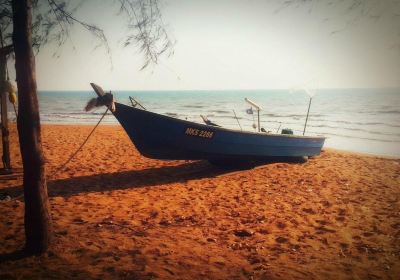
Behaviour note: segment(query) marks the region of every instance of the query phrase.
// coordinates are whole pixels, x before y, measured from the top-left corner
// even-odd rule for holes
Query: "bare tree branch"
[[[170,38],[166,30],[166,26],[163,22],[159,6],[159,0],[119,0],[120,6],[120,12],[125,14],[128,18],[128,25],[129,31],[123,46],[135,45],[138,48],[139,52],[144,54],[145,62],[141,69],[145,69],[150,63],[158,64],[158,58],[166,52],[169,56],[173,54],[173,48],[176,42]]]
[[[0,54],[3,55],[9,55],[12,51],[13,53],[13,45],[8,45],[4,46],[3,48],[3,45],[0,49]]]
[[[173,55],[173,48],[176,42],[170,38],[166,30],[166,26],[163,22],[159,5],[159,0],[115,0],[119,5],[119,12],[127,17],[127,32],[123,46],[133,46],[137,48],[138,52],[143,54],[144,58],[144,63],[141,69],[145,68],[151,64],[157,64],[160,56],[167,54],[167,56]],[[80,26],[97,38],[99,43],[93,48],[104,47],[111,61],[111,54],[110,47],[103,29],[78,18],[74,14],[84,1],[54,0],[32,0],[33,8],[32,41],[34,49],[38,52],[42,46],[54,41],[57,45],[53,55],[58,57],[61,46],[65,44],[67,40],[71,40],[70,28],[76,24]],[[4,35],[4,39],[6,43],[11,43],[12,23],[11,3],[10,0],[0,0],[0,29]],[[71,7],[72,1],[76,7]]]

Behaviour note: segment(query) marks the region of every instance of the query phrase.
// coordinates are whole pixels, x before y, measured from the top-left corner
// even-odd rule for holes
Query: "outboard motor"
[[[281,134],[284,134],[293,135],[293,130],[288,128],[284,128],[283,130],[282,128]]]

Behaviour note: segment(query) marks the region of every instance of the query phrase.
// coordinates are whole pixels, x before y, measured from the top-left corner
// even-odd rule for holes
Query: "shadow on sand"
[[[81,193],[110,191],[115,190],[121,190],[131,188],[138,188],[152,186],[158,186],[173,183],[181,183],[189,180],[214,177],[223,174],[236,171],[254,168],[255,166],[280,162],[293,163],[302,163],[297,160],[289,159],[275,158],[271,160],[247,164],[230,164],[226,165],[226,162],[217,162],[213,165],[206,161],[200,161],[188,162],[173,166],[154,167],[140,170],[135,170],[76,177],[51,181],[48,181],[48,192],[50,197],[60,196],[67,197],[77,195]],[[0,195],[8,195],[12,197],[18,197],[22,195],[22,186],[0,189]]]
[[[29,272],[40,270],[41,279],[85,279],[89,280],[94,279],[99,279],[99,278],[84,270],[76,264],[70,263],[65,259],[52,253],[48,253],[41,255],[30,254],[23,250],[17,250],[13,252],[0,254],[0,271],[0,279],[29,279]],[[60,269],[56,270],[49,265],[46,264],[46,260],[43,264],[40,260],[35,259],[29,260],[30,257],[47,258],[51,257],[52,262],[56,262],[64,264],[64,269]],[[25,269],[18,268],[18,264],[24,268]],[[15,263],[8,264],[11,262],[17,262],[17,266]],[[12,269],[7,270],[8,266]],[[40,264],[38,268],[37,262]],[[27,271],[28,275],[24,275]],[[135,280],[139,278],[131,278]]]
[[[8,261],[16,261],[33,255],[27,253],[23,250],[16,250],[16,251],[9,253],[0,254],[0,264],[1,264]]]
[[[204,161],[183,163],[179,165],[173,166],[154,167],[140,170],[135,170],[84,176],[52,181],[48,182],[48,186],[49,196],[60,196],[64,197],[73,196],[81,193],[94,192],[100,192],[154,186],[154,187],[167,184],[185,182],[189,180],[213,177],[228,172],[228,170],[214,166]]]

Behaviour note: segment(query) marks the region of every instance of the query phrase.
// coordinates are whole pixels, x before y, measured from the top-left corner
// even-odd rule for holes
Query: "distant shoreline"
[[[332,151],[342,153],[350,154],[359,156],[363,156],[376,158],[389,159],[396,159],[394,160],[400,159],[400,156],[392,156],[383,154],[375,153],[360,152],[356,151],[341,149],[336,148],[332,147],[323,147],[323,151]],[[58,124],[52,123],[42,122],[41,125],[43,127],[56,127],[60,126],[69,127],[78,127],[76,128],[83,127],[85,128],[90,127],[94,127],[95,124],[87,123],[72,124],[68,123],[56,123]],[[101,126],[113,127],[118,128],[116,127],[120,127],[122,128],[120,124],[110,123],[101,123]],[[16,126],[16,122],[10,122],[11,127],[12,126]]]
[[[203,92],[213,91],[217,92],[222,91],[220,92],[227,91],[286,91],[291,89],[289,88],[274,88],[252,89],[231,89],[228,88],[224,89],[111,89],[111,91],[120,92],[184,92],[193,91],[200,92],[205,91]],[[400,87],[374,87],[368,88],[358,87],[350,88],[344,87],[346,88],[321,88],[316,90],[322,93],[324,92],[322,91],[341,90],[349,91],[366,90],[392,90],[399,91],[400,95]],[[63,90],[59,89],[60,90],[54,89],[55,90],[48,89],[42,90],[38,90],[38,93],[45,92],[43,93],[54,92],[94,92],[90,88],[84,89],[78,90],[80,89]],[[106,89],[107,91],[110,89]]]

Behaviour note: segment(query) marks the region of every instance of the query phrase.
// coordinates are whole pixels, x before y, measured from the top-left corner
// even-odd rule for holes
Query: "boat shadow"
[[[95,192],[102,192],[134,188],[151,187],[155,187],[173,183],[184,183],[190,180],[215,177],[219,175],[226,174],[243,170],[251,169],[259,165],[264,165],[278,162],[299,163],[275,158],[268,161],[258,162],[257,164],[245,165],[241,164],[226,166],[216,166],[211,164],[207,161],[199,161],[185,162],[181,164],[172,166],[152,167],[139,170],[133,170],[98,174],[48,181],[48,193],[50,197],[70,197],[84,193]],[[2,196],[8,195],[12,198],[23,196],[22,186],[15,186],[17,187],[4,188],[0,190]]]
[[[140,170],[134,170],[118,172],[98,174],[51,181],[48,182],[48,192],[50,197],[59,196],[65,197],[72,196],[83,193],[94,192],[101,192],[134,188],[151,187],[155,187],[167,184],[176,183],[183,183],[189,180],[205,178],[211,178],[230,171],[228,170],[214,166],[205,161],[196,161],[194,162],[188,162],[173,166],[152,167]]]

